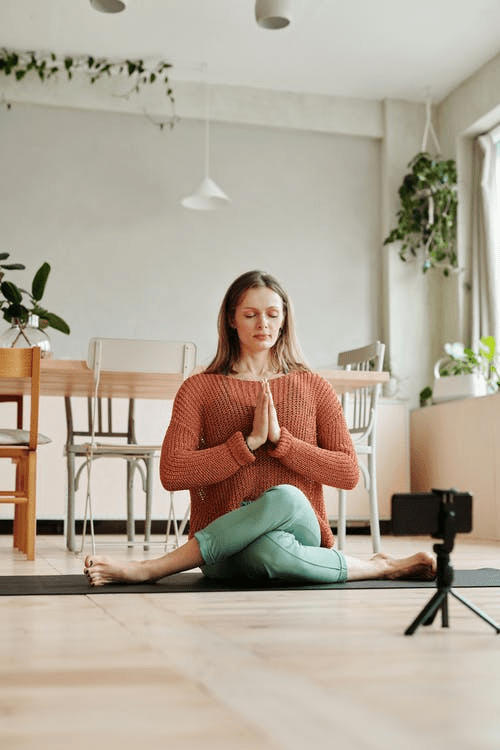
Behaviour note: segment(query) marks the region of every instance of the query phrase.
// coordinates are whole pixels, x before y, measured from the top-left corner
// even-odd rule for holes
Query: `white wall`
[[[52,337],[56,357],[84,358],[88,339],[94,335],[189,339],[196,342],[203,362],[213,353],[216,313],[226,287],[238,273],[260,266],[279,276],[294,298],[303,346],[313,366],[333,365],[339,350],[368,341],[379,334],[378,289],[379,263],[379,145],[375,140],[224,123],[212,125],[213,160],[212,176],[232,198],[231,206],[218,212],[192,212],[181,207],[179,200],[197,185],[203,173],[202,122],[182,119],[172,131],[161,131],[143,116],[15,104],[1,119],[0,164],[1,247],[28,266],[28,272],[15,277],[27,284],[43,259],[53,266],[44,301],[47,307],[67,319],[73,331],[69,338],[55,332]]]
[[[217,212],[195,212],[184,209],[179,201],[197,185],[203,173],[203,124],[198,120],[182,119],[172,131],[161,131],[142,115],[15,103],[10,111],[2,110],[0,121],[0,209],[3,215],[0,248],[28,266],[28,273],[14,275],[20,283],[29,284],[36,268],[46,259],[53,266],[43,303],[68,321],[72,329],[70,338],[56,332],[51,334],[55,357],[85,358],[89,338],[93,335],[185,339],[197,343],[200,362],[206,362],[215,351],[217,310],[227,285],[241,272],[260,267],[277,275],[294,298],[300,339],[312,367],[334,366],[338,351],[380,337],[380,142],[372,138],[230,123],[212,124],[212,176],[233,199],[229,207]],[[65,501],[64,420],[61,400],[42,399],[41,428],[55,440],[40,457],[38,518],[63,518]],[[160,440],[168,418],[168,406],[144,404],[145,420],[153,434],[144,435],[145,440]],[[105,486],[101,517],[124,517],[124,505],[119,502],[110,505]],[[163,517],[165,497],[157,487],[154,515]],[[113,490],[117,473],[121,467],[107,477]],[[11,508],[2,508],[2,515],[11,516]]]

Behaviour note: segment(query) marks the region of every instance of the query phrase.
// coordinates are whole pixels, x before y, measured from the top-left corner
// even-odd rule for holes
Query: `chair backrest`
[[[23,396],[14,394],[10,395],[4,394],[0,394],[0,403],[12,403],[16,404],[17,420],[17,425],[16,429],[22,430],[23,426]]]
[[[31,451],[37,448],[38,436],[39,403],[40,387],[40,364],[41,352],[39,347],[31,348],[0,348],[0,379],[5,381],[22,379],[26,380],[26,394],[30,396],[30,410],[29,447]],[[18,404],[17,428],[19,428],[19,396],[7,397]]]
[[[126,372],[144,372],[178,374],[184,379],[193,371],[196,363],[196,346],[190,342],[176,342],[157,340],[94,338],[89,343],[87,364],[93,370],[97,387],[101,371]],[[84,426],[79,424],[80,429],[75,429],[70,397],[65,397],[67,427],[67,445],[72,444],[75,437],[124,438],[128,444],[136,444],[134,411],[135,407],[134,399],[129,399],[128,415],[124,420],[120,418],[120,412],[113,408],[112,398],[97,398],[94,404],[92,399],[88,399]]]
[[[180,374],[185,378],[193,371],[196,361],[196,346],[190,342],[180,342],[156,340],[93,338],[90,342],[87,364],[95,372],[101,370],[127,372],[127,371],[169,373]]]
[[[366,436],[372,433],[374,424],[376,407],[380,391],[380,384],[358,389],[352,393],[342,395],[342,403],[346,419],[351,433]],[[364,371],[382,371],[385,351],[385,344],[377,341],[367,346],[339,353],[337,364],[347,370]]]
[[[74,412],[71,396],[64,396],[67,427],[67,445],[74,444],[74,437],[123,438],[127,444],[136,444],[135,425],[135,400],[129,398],[127,414],[123,418],[120,410],[113,407],[113,400],[109,398],[98,398],[95,410],[93,406],[93,400],[88,397],[84,416],[78,407]],[[92,427],[95,419],[95,428]],[[75,422],[79,426],[75,428]]]

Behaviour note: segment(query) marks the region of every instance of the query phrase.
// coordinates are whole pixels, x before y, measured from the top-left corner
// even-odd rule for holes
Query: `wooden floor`
[[[459,602],[450,599],[450,629],[442,629],[440,620],[409,637],[402,634],[430,596],[428,589],[231,592],[194,594],[1,597],[0,602],[0,745],[3,750],[117,748],[231,750],[310,750],[314,748],[346,750],[498,750],[500,746],[500,636]],[[81,559],[65,551],[63,537],[39,537],[37,560],[32,564],[11,551],[11,539],[0,536],[0,574],[65,574],[81,571]],[[455,568],[500,567],[500,545],[458,539],[452,558]],[[499,589],[462,589],[460,593],[500,622]],[[432,548],[432,540],[383,537],[384,550],[397,554]],[[348,536],[348,554],[370,556],[370,537]],[[126,556],[125,548],[111,548],[114,555]]]

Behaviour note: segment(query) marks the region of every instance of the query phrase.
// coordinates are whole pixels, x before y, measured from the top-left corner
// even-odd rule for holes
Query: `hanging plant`
[[[35,73],[42,82],[63,74],[70,81],[76,72],[83,72],[92,84],[105,77],[116,76],[125,76],[133,84],[127,95],[134,93],[139,93],[144,86],[156,84],[163,86],[165,94],[173,106],[175,101],[168,74],[171,64],[161,60],[152,65],[147,64],[141,59],[112,61],[102,58],[96,58],[92,56],[57,56],[54,52],[44,53],[30,51],[16,52],[5,48],[0,50],[0,72],[7,76],[13,76],[16,81],[22,81],[28,74]],[[169,123],[172,128],[176,118],[172,117]],[[163,128],[163,123],[158,124]]]
[[[434,159],[426,152],[419,152],[407,166],[412,170],[404,178],[398,192],[401,202],[401,208],[397,213],[398,223],[384,241],[384,245],[400,242],[399,257],[404,261],[421,258],[422,269],[424,273],[433,268],[440,269],[446,277],[459,268],[456,250],[457,211],[457,172],[455,160]]]

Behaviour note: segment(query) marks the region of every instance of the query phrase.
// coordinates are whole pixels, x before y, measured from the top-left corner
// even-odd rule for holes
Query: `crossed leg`
[[[432,556],[422,552],[398,560],[383,553],[375,554],[368,562],[345,556],[341,552],[320,547],[319,528],[316,517],[308,500],[297,488],[286,485],[270,489],[254,502],[219,518],[179,548],[158,558],[142,561],[118,561],[99,556],[87,556],[84,570],[91,585],[97,586],[115,582],[133,583],[156,580],[178,572],[200,567],[218,578],[217,569],[221,564],[226,570],[234,564],[235,571],[254,577],[261,575],[311,582],[331,582],[383,578],[404,578],[430,580],[435,577],[435,562]]]

